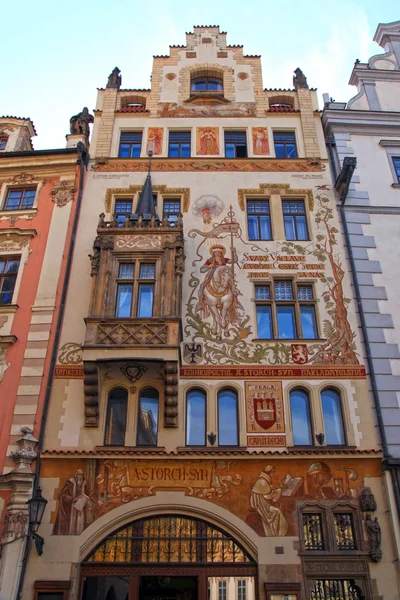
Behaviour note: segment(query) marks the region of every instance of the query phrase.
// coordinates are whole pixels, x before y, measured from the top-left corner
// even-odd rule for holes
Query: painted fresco
[[[197,155],[219,155],[219,127],[197,127],[196,130],[196,151]]]
[[[253,152],[254,155],[270,155],[268,136],[268,128],[258,127],[253,127],[252,130]]]
[[[261,536],[269,537],[291,535],[297,535],[296,512],[296,501],[304,499],[358,499],[366,477],[379,477],[379,459],[318,460],[308,459],[266,459],[263,463],[258,460],[165,460],[161,459],[145,460],[94,460],[74,459],[62,461],[47,459],[43,466],[43,477],[60,477],[60,484],[54,494],[57,504],[51,518],[54,535],[78,535],[97,518],[118,506],[165,491],[184,491],[185,495],[204,499],[224,507],[247,523]]]
[[[224,104],[220,105],[207,105],[203,104],[199,105],[190,105],[179,103],[159,103],[158,115],[161,117],[243,117],[256,117],[256,104],[248,102],[244,103],[237,103],[231,102],[228,106]]]
[[[160,127],[150,127],[148,130],[147,153],[152,150],[154,156],[161,155],[162,153],[163,140],[163,136],[164,128]]]
[[[242,214],[239,219],[231,205],[227,210],[220,198],[210,195],[201,196],[193,203],[192,212],[197,219],[198,226],[188,231],[188,238],[194,241],[194,253],[188,280],[189,293],[186,305],[185,337],[194,346],[200,346],[201,362],[213,365],[245,364],[355,365],[359,363],[355,342],[355,334],[349,322],[347,305],[352,301],[345,297],[343,287],[345,272],[342,265],[343,258],[337,250],[338,238],[329,192],[315,190],[314,239],[302,242],[285,241],[281,242],[246,241],[246,234],[242,227]],[[322,334],[326,341],[306,344],[296,343],[286,343],[282,340],[258,341],[252,317],[254,306],[245,290],[249,290],[249,283],[244,279],[271,281],[271,276],[283,274],[307,281],[319,281],[317,295],[322,297],[323,304]],[[191,362],[190,353],[184,351],[184,361]]]

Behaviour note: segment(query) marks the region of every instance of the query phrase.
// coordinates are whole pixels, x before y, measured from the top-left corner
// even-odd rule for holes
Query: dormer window
[[[191,92],[223,92],[223,79],[215,77],[204,76],[202,77],[196,77],[191,80]]]

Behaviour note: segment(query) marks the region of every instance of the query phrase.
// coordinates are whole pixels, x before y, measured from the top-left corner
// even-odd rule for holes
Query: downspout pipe
[[[366,355],[377,419],[378,426],[380,434],[384,459],[383,464],[385,470],[389,470],[391,474],[398,516],[400,517],[400,488],[396,470],[396,467],[390,464],[391,456],[389,452],[386,433],[382,413],[382,409],[373,361],[365,314],[362,302],[360,286],[346,216],[345,206],[351,180],[358,161],[355,157],[345,157],[343,163],[341,172],[337,175],[333,159],[333,154],[332,141],[328,145],[328,151],[333,167],[333,173],[336,178],[335,187],[339,194],[340,202],[340,214],[343,226],[343,231],[347,248],[354,286],[355,295],[359,313],[361,327],[363,334]]]
[[[88,165],[89,157],[88,150],[81,141],[77,145],[78,158],[77,163],[80,168],[77,201],[72,228],[68,253],[60,300],[60,307],[56,324],[56,329],[51,354],[51,359],[44,401],[39,433],[35,474],[33,489],[33,496],[39,483],[41,464],[41,453],[43,449],[47,417],[50,401],[58,348],[61,333],[61,329],[64,316],[73,256],[82,201],[83,191],[84,175]],[[24,579],[29,555],[30,538],[26,536],[24,555],[22,561],[16,600],[20,600],[22,595]]]

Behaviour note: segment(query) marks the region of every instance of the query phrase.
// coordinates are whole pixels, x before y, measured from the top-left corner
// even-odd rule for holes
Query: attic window
[[[7,143],[8,139],[8,136],[0,136],[0,150],[5,150],[6,148]]]
[[[202,77],[196,77],[191,80],[191,92],[214,92],[223,91],[223,79],[216,77],[204,76]]]
[[[292,108],[292,106],[291,104],[283,103],[272,103],[274,104],[270,104],[270,108],[277,107]]]

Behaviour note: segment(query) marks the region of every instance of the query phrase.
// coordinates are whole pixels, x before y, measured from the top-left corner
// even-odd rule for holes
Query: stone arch
[[[141,518],[171,514],[177,514],[201,519],[221,529],[234,538],[255,561],[259,560],[264,538],[260,538],[253,529],[239,518],[227,510],[221,507],[202,499],[187,496],[182,492],[158,492],[156,496],[143,498],[120,506],[102,516],[84,530],[80,537],[79,554],[78,561],[82,562],[98,545],[106,536],[131,522]]]
[[[128,93],[123,93],[119,95],[120,106],[118,108],[119,110],[130,105],[139,105],[146,109],[147,94],[134,92]]]
[[[233,69],[230,67],[218,64],[204,63],[196,63],[196,64],[184,67],[179,73],[179,88],[178,101],[183,102],[190,97],[190,88],[191,78],[194,76],[209,75],[223,78],[223,93],[226,100],[233,101],[234,99],[234,92]]]

